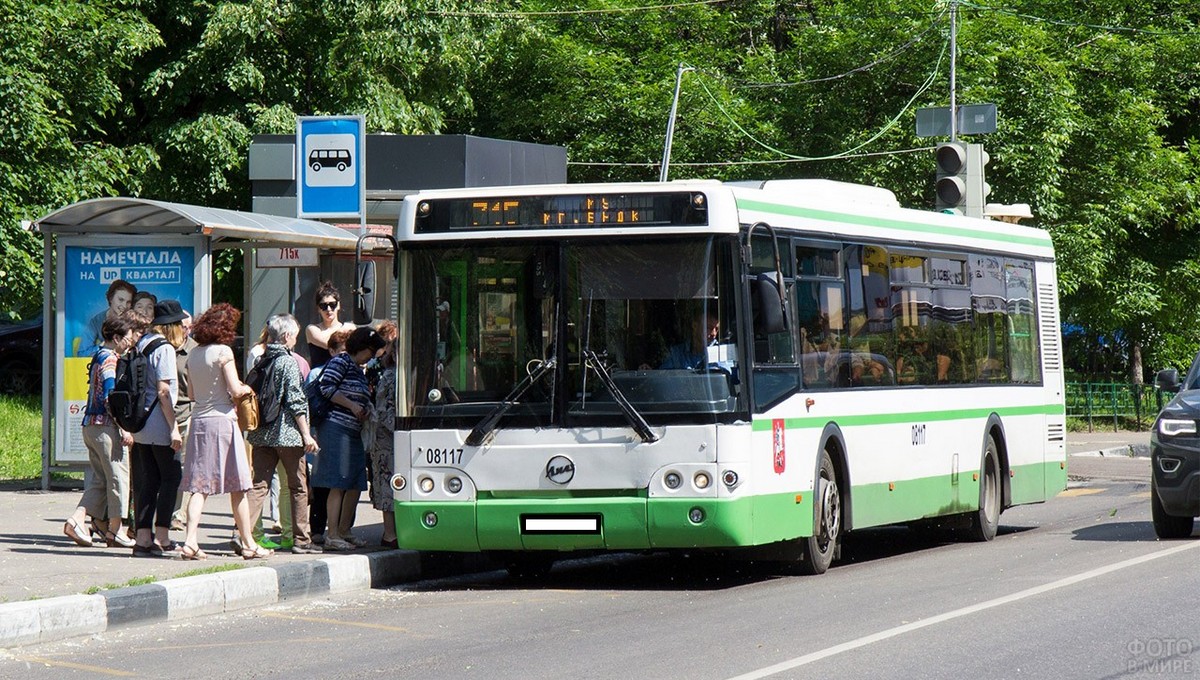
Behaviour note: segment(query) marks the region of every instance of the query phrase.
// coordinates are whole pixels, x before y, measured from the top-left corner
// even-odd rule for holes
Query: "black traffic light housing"
[[[935,184],[936,208],[941,211],[956,209],[962,212],[967,196],[967,148],[965,144],[952,142],[937,145],[936,152],[937,178]]]
[[[984,170],[990,158],[981,144],[966,144],[958,142],[938,144],[936,151],[937,177],[935,185],[936,206],[939,211],[954,210],[964,215],[982,217],[986,198],[991,189],[984,179]]]

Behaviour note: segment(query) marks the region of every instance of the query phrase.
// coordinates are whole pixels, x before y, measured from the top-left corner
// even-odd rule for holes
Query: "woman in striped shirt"
[[[367,489],[366,462],[361,433],[362,424],[371,414],[371,398],[363,366],[387,343],[373,328],[361,327],[354,330],[347,339],[345,351],[331,358],[322,371],[319,380],[320,392],[333,404],[327,417],[318,427],[319,452],[311,483],[313,487],[328,487],[327,512],[327,527],[324,546],[327,551],[351,550],[366,543],[351,533],[350,518],[362,492]]]

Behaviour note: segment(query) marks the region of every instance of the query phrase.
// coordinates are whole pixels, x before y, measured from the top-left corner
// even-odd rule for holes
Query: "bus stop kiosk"
[[[49,489],[51,469],[84,466],[89,457],[82,439],[82,419],[87,397],[88,365],[96,346],[96,332],[109,309],[108,290],[113,281],[124,280],[140,291],[146,291],[161,299],[176,299],[194,316],[211,305],[214,252],[225,248],[268,250],[286,255],[300,248],[355,253],[358,233],[317,221],[134,198],[99,198],[68,205],[35,221],[33,227],[43,235],[45,271],[43,279],[44,308],[42,405],[43,409],[42,489]],[[253,298],[253,287],[247,287],[246,300]]]

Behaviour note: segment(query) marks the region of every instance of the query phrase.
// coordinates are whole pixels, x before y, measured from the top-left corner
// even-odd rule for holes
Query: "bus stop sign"
[[[362,116],[297,117],[297,218],[362,218],[365,214],[365,151],[364,120]]]

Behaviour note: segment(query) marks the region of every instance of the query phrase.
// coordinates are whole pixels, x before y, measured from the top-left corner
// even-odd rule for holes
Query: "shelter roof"
[[[216,240],[231,239],[267,244],[318,247],[337,249],[355,249],[357,233],[324,222],[137,198],[111,197],[92,199],[65,206],[35,221],[36,228],[47,234],[204,234]]]

